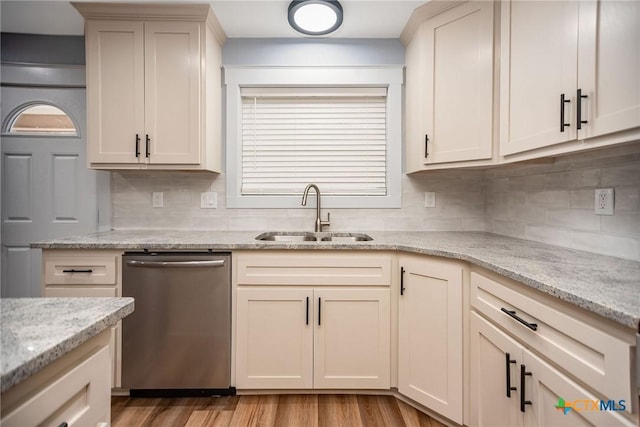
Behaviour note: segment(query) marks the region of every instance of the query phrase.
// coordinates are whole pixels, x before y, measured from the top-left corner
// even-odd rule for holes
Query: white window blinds
[[[308,183],[316,183],[325,195],[356,196],[383,196],[387,194],[386,181],[386,133],[386,88],[329,88],[325,87],[303,88],[252,88],[241,88],[242,106],[242,174],[241,195],[300,195]]]

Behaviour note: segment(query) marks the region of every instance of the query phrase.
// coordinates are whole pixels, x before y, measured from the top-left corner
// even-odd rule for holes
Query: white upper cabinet
[[[76,7],[86,19],[88,123],[88,153],[90,167],[106,169],[139,168],[160,169],[185,169],[219,171],[221,162],[221,81],[220,76],[221,46],[225,36],[207,5],[150,5],[77,3]]]
[[[640,126],[640,19],[640,2],[582,0],[554,2],[526,1],[505,1],[501,3],[501,46],[500,153],[502,157],[537,149],[529,157],[558,154],[622,141],[621,139],[593,140],[584,145],[579,140],[615,133]]]
[[[413,172],[425,169],[437,164],[492,159],[493,144],[494,32],[494,2],[467,2],[433,16],[421,23],[407,43],[406,58],[406,116],[407,172]]]

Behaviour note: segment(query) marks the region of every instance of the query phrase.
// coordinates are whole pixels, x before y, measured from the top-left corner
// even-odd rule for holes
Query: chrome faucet
[[[314,184],[308,184],[305,189],[303,195],[301,205],[306,206],[308,194],[311,188],[315,189],[317,200],[316,212],[315,227],[314,232],[322,232],[323,226],[330,226],[330,213],[328,213],[326,221],[321,220],[321,194],[319,188]]]

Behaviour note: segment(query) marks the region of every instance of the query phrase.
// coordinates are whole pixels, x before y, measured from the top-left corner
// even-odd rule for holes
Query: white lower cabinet
[[[532,298],[534,293],[504,279],[504,284],[489,275],[472,272],[470,298],[472,309],[470,316],[470,412],[469,427],[484,427],[618,426],[635,426],[638,422],[633,380],[631,375],[633,334],[595,327],[590,315],[588,320],[568,307],[556,306],[559,302],[544,298]]]
[[[391,336],[390,284],[391,256],[372,253],[360,254],[353,251],[324,253],[296,251],[249,251],[234,253],[234,275],[236,283],[235,337],[236,347],[235,365],[237,389],[389,389],[391,372]]]
[[[287,287],[283,288],[239,288],[237,295],[237,337],[236,388],[300,389],[311,388],[322,389],[386,389],[390,387],[390,313],[388,289],[312,288]]]
[[[398,258],[402,276],[399,303],[398,389],[400,393],[459,424],[463,423],[463,318],[462,284],[464,267],[459,263],[429,257],[408,255]]]
[[[110,394],[111,390],[109,332],[105,331],[57,360],[2,395],[2,418],[0,423],[3,427],[46,426],[58,427],[64,425],[71,427],[96,426],[107,427],[110,423]]]
[[[47,297],[122,297],[121,286],[121,251],[101,250],[43,250],[43,281],[42,296]],[[121,387],[121,320],[111,328],[111,351],[110,358],[112,365],[111,371],[112,376],[111,383],[112,387]]]

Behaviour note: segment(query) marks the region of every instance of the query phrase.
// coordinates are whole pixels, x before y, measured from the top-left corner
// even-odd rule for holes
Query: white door
[[[388,389],[390,385],[390,297],[388,288],[335,288],[328,287],[314,290],[315,315],[314,354],[314,389]]]
[[[2,246],[1,297],[41,296],[41,250],[29,248],[31,242],[58,237],[81,234],[96,231],[98,223],[97,172],[87,169],[85,132],[86,126],[85,88],[81,87],[47,87],[3,86],[1,90],[2,106],[2,160],[1,164],[2,190],[2,221],[1,238]],[[55,106],[70,118],[73,129],[53,132],[42,132],[42,125],[35,124],[45,116],[54,124],[65,118],[52,113],[51,106]],[[19,115],[26,123],[24,127],[15,120]],[[25,111],[36,104],[41,107]],[[29,126],[40,126],[36,130]]]
[[[401,393],[458,423],[462,423],[463,407],[462,403],[463,391],[462,333],[463,329],[462,318],[462,268],[458,265],[439,260],[420,257],[403,256],[399,260],[402,278],[399,305],[398,389]]]
[[[313,357],[313,289],[293,287],[279,288],[248,288],[240,287],[237,292],[237,327],[236,387],[241,388],[270,389],[307,389],[312,387]]]

